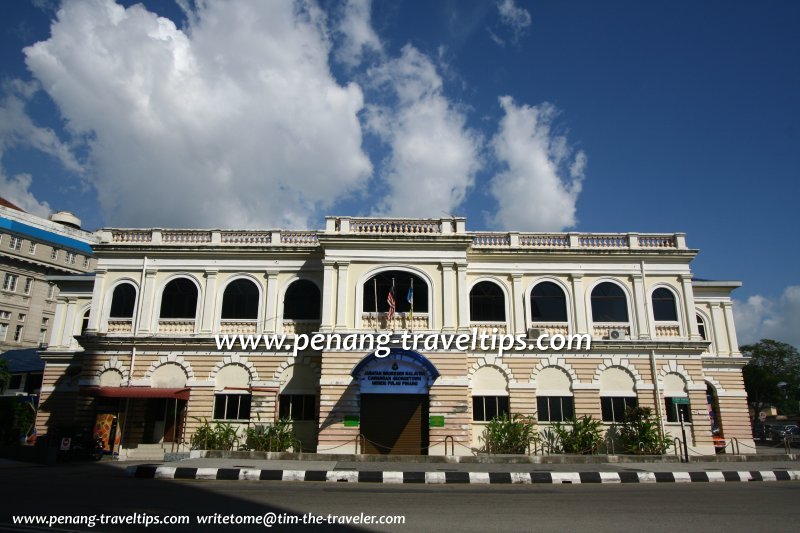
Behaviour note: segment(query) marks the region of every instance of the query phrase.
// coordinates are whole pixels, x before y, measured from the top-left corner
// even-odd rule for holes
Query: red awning
[[[172,398],[188,400],[190,395],[190,388],[162,388],[140,387],[81,387],[81,395],[95,397],[118,398]]]

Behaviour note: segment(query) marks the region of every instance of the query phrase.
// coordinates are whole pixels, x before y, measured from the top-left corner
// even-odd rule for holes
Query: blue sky
[[[745,286],[737,291],[737,322],[743,341],[767,335],[800,344],[800,286],[796,243],[800,107],[800,4],[793,2],[637,2],[409,1],[289,3],[239,2],[195,6],[189,0],[115,4],[110,0],[60,3],[42,0],[1,4],[0,194],[34,213],[65,209],[78,213],[86,226],[321,227],[324,214],[465,215],[470,229],[686,232],[689,245],[702,250],[694,265],[696,277],[743,280]]]

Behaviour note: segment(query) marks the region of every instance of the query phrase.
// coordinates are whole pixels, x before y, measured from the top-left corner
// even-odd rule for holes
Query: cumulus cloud
[[[551,130],[557,111],[554,106],[546,103],[537,106],[517,105],[510,96],[500,97],[500,103],[505,113],[491,144],[495,156],[504,169],[491,179],[490,188],[492,196],[497,200],[498,208],[496,213],[488,217],[491,224],[507,229],[549,231],[560,230],[576,225],[576,202],[581,190],[587,158],[583,150],[575,153],[564,136],[554,135]]]
[[[526,9],[518,7],[513,0],[501,0],[497,5],[501,23],[511,31],[513,41],[518,40],[527,30],[531,24],[531,15]],[[494,33],[490,31],[490,36],[499,44],[503,45],[504,41]]]
[[[108,221],[116,225],[262,227],[266,226],[303,227],[339,199],[364,187],[372,173],[371,161],[361,149],[362,133],[357,113],[363,108],[363,93],[356,84],[340,85],[330,74],[328,59],[331,48],[324,15],[314,4],[283,2],[200,2],[181,5],[189,11],[185,30],[137,4],[127,9],[110,0],[65,1],[52,25],[50,38],[24,49],[28,67],[58,106],[73,135],[84,140],[94,166],[91,178]]]
[[[379,212],[399,216],[437,216],[451,214],[462,204],[480,166],[479,156],[481,144],[479,135],[467,127],[464,112],[452,104],[443,93],[442,80],[430,59],[411,45],[406,45],[398,58],[385,62],[368,73],[376,90],[385,91],[396,100],[390,105],[368,107],[367,126],[390,145],[391,152],[382,176],[389,191],[378,207]]]
[[[737,331],[737,336],[740,344],[747,344],[755,342],[763,338],[767,338],[791,344],[800,348],[800,331],[797,326],[800,322],[800,285],[786,287],[780,297],[776,299],[772,299],[759,295],[750,296],[746,301],[734,300],[734,315]]]
[[[50,214],[52,210],[46,201],[40,202],[30,190],[32,182],[32,176],[29,174],[17,174],[10,178],[6,177],[4,173],[0,170],[0,197],[4,198],[23,210],[29,213],[45,218]]]
[[[361,63],[364,54],[370,51],[380,53],[384,50],[382,44],[371,24],[371,0],[350,0],[344,5],[337,29],[342,37],[342,43],[336,50],[335,55],[338,60],[350,67],[354,67]]]

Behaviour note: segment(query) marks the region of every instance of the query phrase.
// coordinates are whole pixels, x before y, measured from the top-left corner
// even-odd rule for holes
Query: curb
[[[748,471],[650,472],[469,472],[419,472],[336,470],[279,470],[156,466],[140,465],[126,468],[126,475],[133,478],[152,479],[281,481],[358,482],[393,484],[572,484],[597,483],[662,483],[784,481],[800,480],[800,470]]]

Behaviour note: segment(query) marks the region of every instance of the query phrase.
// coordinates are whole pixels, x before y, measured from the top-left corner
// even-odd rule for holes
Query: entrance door
[[[360,424],[362,433],[366,439],[364,452],[370,454],[413,455],[428,455],[428,415],[429,399],[428,395],[395,394],[362,394]]]

